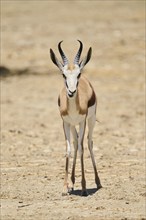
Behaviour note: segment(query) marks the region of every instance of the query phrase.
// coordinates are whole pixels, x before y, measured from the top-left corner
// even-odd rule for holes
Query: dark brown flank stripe
[[[66,109],[62,111],[60,109],[60,112],[62,116],[66,116],[68,113],[67,109]],[[60,95],[58,98],[58,103],[59,109],[61,105],[60,100]]]
[[[94,90],[91,91],[93,91],[92,94],[92,95],[88,102],[88,108],[94,105],[96,101],[96,96]]]
[[[60,95],[58,98],[58,105],[60,108]]]

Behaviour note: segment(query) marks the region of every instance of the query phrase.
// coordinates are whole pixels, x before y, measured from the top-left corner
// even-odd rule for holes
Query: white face
[[[67,64],[69,64],[68,60],[61,47],[62,40],[60,43],[59,41],[58,48],[59,52],[62,58],[63,63],[59,61],[55,55],[55,54],[51,48],[50,50],[50,54],[52,62],[59,68],[62,73],[62,74],[64,78],[65,85],[67,92],[68,97],[70,97],[70,98],[75,96],[77,89],[79,80],[81,73],[81,71],[84,67],[89,61],[91,57],[92,50],[91,46],[89,49],[85,58],[80,62],[80,58],[83,46],[82,42],[79,39],[80,46],[78,51],[75,57],[73,64],[74,64],[73,68],[72,68]]]
[[[62,70],[63,77],[64,79],[67,92],[68,97],[70,97],[70,98],[74,96],[76,93],[77,88],[79,79],[81,74],[80,71],[80,70],[79,66],[75,65],[73,69],[71,67],[69,70],[68,66],[65,66]]]

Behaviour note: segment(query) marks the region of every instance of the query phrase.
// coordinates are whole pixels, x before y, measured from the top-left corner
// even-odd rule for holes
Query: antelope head
[[[52,49],[50,49],[50,54],[52,61],[60,70],[64,79],[65,85],[67,92],[68,97],[73,97],[76,93],[79,81],[80,75],[81,77],[81,72],[84,67],[89,61],[91,57],[92,50],[91,46],[89,49],[86,56],[83,60],[80,61],[80,57],[82,52],[83,46],[82,42],[79,39],[78,41],[80,44],[80,46],[76,55],[74,59],[73,66],[71,67],[67,58],[61,47],[62,40],[58,45],[58,49],[62,59],[62,62],[59,61],[56,56]]]

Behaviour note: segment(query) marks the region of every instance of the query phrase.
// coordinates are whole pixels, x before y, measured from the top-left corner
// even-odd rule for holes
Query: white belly
[[[77,125],[84,120],[85,120],[86,116],[84,115],[73,115],[75,116],[71,115],[66,115],[68,116],[63,116],[63,120],[71,125],[75,126],[76,125]]]
[[[89,108],[88,109],[87,119],[93,116],[94,115],[96,115],[96,104],[95,104]]]
[[[64,116],[63,115],[63,120],[71,125],[75,126],[76,125],[77,125],[86,119],[86,114],[83,115],[79,114],[77,110],[73,108],[70,108],[68,115]],[[95,115],[96,106],[94,105],[89,108],[88,109],[87,119],[94,115]]]

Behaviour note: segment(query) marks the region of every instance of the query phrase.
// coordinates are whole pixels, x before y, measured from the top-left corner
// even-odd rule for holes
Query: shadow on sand
[[[82,195],[82,190],[74,190],[70,192],[70,195],[83,196],[89,196],[94,194],[100,189],[94,188],[90,188],[88,189],[87,190],[87,195]]]

